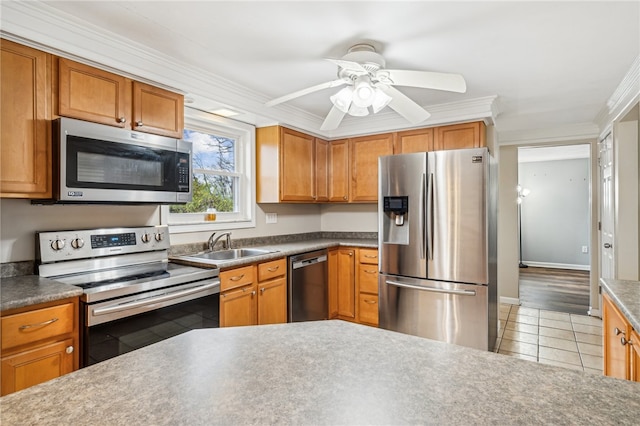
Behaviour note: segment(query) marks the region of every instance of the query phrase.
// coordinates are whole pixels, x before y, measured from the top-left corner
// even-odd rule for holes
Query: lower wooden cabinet
[[[604,375],[617,378],[636,381],[640,381],[640,337],[623,314],[615,305],[611,299],[607,294],[603,294],[603,340],[604,362]]]
[[[282,323],[287,322],[287,303],[286,260],[282,258],[277,260],[224,271],[220,273],[221,286],[220,303],[220,327],[226,327],[265,324]]]
[[[359,323],[378,326],[379,311],[378,298],[378,250],[374,249],[366,249],[360,248],[358,251],[358,261],[356,278],[358,299],[357,311],[358,315],[357,319]]]
[[[3,312],[1,320],[2,337],[1,379],[1,395],[9,394],[69,373],[79,368],[78,341],[79,343],[78,298],[72,298]]]

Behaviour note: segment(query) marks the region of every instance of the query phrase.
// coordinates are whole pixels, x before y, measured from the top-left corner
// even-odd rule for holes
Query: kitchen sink
[[[256,256],[273,253],[273,251],[261,249],[241,248],[237,249],[232,249],[208,252],[201,253],[192,255],[184,256],[186,258],[215,261],[234,260],[247,257]]]

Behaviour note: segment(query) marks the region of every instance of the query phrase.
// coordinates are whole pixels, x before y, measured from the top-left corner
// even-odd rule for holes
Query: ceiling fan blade
[[[333,130],[337,128],[346,114],[335,106],[333,106],[326,117],[320,128],[322,130]]]
[[[363,75],[369,72],[360,64],[356,62],[339,59],[335,59],[327,58],[327,60],[337,65],[342,69],[355,73]]]
[[[462,75],[450,73],[443,73],[423,71],[403,70],[394,70],[385,69],[378,71],[377,76],[382,83],[392,85],[416,87],[423,88],[449,91],[462,93],[466,92],[466,83]]]
[[[430,117],[430,113],[425,110],[419,105],[401,92],[393,87],[382,84],[378,84],[377,87],[381,89],[385,93],[392,98],[391,102],[387,105],[401,115],[413,124],[417,124],[425,120]]]
[[[272,100],[265,103],[266,106],[270,107],[288,101],[292,99],[312,93],[321,90],[328,88],[337,87],[348,83],[346,80],[342,79],[332,81],[323,83],[300,90],[283,96]]]

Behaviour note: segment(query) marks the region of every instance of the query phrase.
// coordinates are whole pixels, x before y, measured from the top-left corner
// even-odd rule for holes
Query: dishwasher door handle
[[[292,269],[297,269],[312,265],[318,263],[325,262],[327,261],[327,257],[326,255],[322,255],[320,256],[308,259],[301,260],[295,261],[292,264]]]

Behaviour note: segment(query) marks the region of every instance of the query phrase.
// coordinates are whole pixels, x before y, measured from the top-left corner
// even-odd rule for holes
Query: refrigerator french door
[[[491,268],[490,249],[495,250],[495,245],[491,244],[489,220],[490,208],[489,156],[486,148],[409,154],[381,157],[379,161],[379,232],[380,266],[379,291],[380,327],[480,349],[492,349],[497,335],[497,296],[495,278]]]

